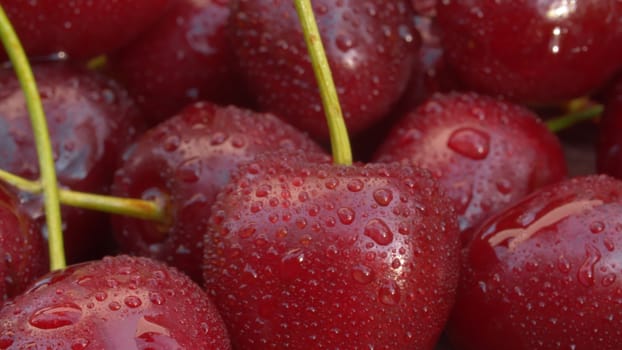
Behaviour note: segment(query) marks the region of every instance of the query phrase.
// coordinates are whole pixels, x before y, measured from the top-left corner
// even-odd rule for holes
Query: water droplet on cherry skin
[[[386,223],[380,219],[374,219],[369,221],[366,225],[364,229],[364,235],[369,237],[376,243],[384,246],[390,244],[393,240],[393,233]]]
[[[473,160],[482,160],[486,158],[490,151],[490,137],[488,133],[471,127],[464,127],[453,131],[449,137],[447,143],[448,147],[457,153]]]
[[[34,327],[45,330],[51,329],[55,329],[76,324],[82,318],[82,310],[78,305],[71,303],[57,305],[44,307],[34,312],[29,319],[29,324]]]

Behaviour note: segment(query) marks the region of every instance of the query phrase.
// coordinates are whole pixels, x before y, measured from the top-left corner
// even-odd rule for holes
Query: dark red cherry
[[[214,204],[205,240],[204,278],[207,290],[214,298],[229,329],[234,347],[241,349],[291,348],[296,349],[433,349],[451,307],[458,270],[458,232],[455,216],[440,187],[426,171],[393,164],[342,166],[314,162],[304,157],[289,156],[286,161],[272,155],[261,156],[241,166]]]
[[[27,53],[31,56],[46,56],[61,51],[72,57],[81,58],[87,58],[101,54],[109,53],[127,43],[145,29],[153,22],[164,13],[168,6],[176,0],[126,0],[104,1],[82,0],[61,1],[55,0],[3,0],[2,5],[13,25]]]
[[[125,92],[115,83],[92,72],[60,64],[46,64],[33,67],[50,131],[54,156],[60,184],[73,190],[98,193],[107,193],[113,174],[119,163],[121,152],[136,135],[140,117],[138,110]],[[38,163],[32,130],[21,88],[12,70],[0,70],[0,168],[33,180],[39,177]],[[107,216],[96,212],[63,206],[62,213],[65,237],[65,245],[68,261],[73,262],[93,258],[111,239],[107,224]],[[32,218],[44,223],[45,216],[40,195],[20,194],[22,204]]]
[[[571,179],[539,190],[490,219],[481,227],[465,250],[458,297],[448,329],[456,349],[471,350],[506,349],[510,350],[579,349],[618,349],[622,341],[622,333],[619,321],[622,317],[621,299],[622,295],[622,254],[622,182],[609,177],[596,175]]]
[[[331,1],[322,0],[312,2],[349,132],[353,135],[368,127],[386,115],[403,92],[414,68],[420,39],[413,25],[413,10],[408,0],[385,1],[381,0],[364,1],[354,0]],[[258,103],[261,108],[275,113],[318,139],[328,140],[328,131],[318,90],[293,2],[288,0],[232,0],[233,10],[231,20],[233,45],[238,58],[241,71]]]
[[[448,60],[464,83],[472,89],[491,95],[502,95],[519,102],[541,104],[558,102],[591,93],[610,78],[622,65],[622,2],[615,0],[578,1],[538,0],[508,0],[498,1],[476,0],[449,0],[437,2],[438,21],[443,34],[443,44]]]
[[[609,92],[605,104],[605,109],[599,125],[599,129],[597,143],[597,152],[596,161],[597,171],[601,173],[605,173],[618,178],[622,178],[622,81],[618,77],[617,80]]]
[[[227,34],[227,27],[230,11],[227,0],[179,0],[177,4],[147,32],[115,54],[110,58],[112,73],[121,79],[148,119],[153,122],[161,121],[172,116],[187,104],[201,100],[207,100],[222,104],[234,103],[239,105],[245,102],[242,84],[238,80],[235,70],[235,58]]]
[[[67,349],[78,350],[101,349],[135,349],[139,350],[156,349],[230,349],[230,342],[222,320],[216,308],[203,290],[186,276],[160,262],[156,262],[145,258],[134,258],[120,256],[72,266],[64,270],[51,273],[41,278],[26,292],[5,305],[0,312],[0,349],[27,349],[36,344],[36,349]]]
[[[522,107],[473,93],[435,94],[418,108],[405,115],[393,128],[375,155],[375,160],[381,162],[404,161],[429,169],[444,187],[456,208],[464,238],[485,219],[492,214],[540,187],[564,179],[567,171],[561,144],[557,138],[535,114]]]
[[[4,184],[0,184],[0,305],[6,300],[20,294],[35,279],[46,273],[48,268],[47,252],[40,225],[36,222],[21,208],[21,204],[17,196],[6,188]]]
[[[239,163],[252,159],[257,153],[281,149],[293,151],[298,149],[313,153],[323,153],[320,147],[306,135],[295,129],[273,115],[257,113],[235,107],[222,107],[206,103],[197,103],[185,109],[179,114],[148,131],[129,150],[125,156],[126,160],[116,174],[113,192],[116,196],[162,200],[168,203],[169,222],[163,224],[123,217],[114,217],[115,236],[123,251],[152,257],[165,261],[187,273],[197,281],[201,281],[202,242],[211,208],[217,194],[229,180],[230,173]]]

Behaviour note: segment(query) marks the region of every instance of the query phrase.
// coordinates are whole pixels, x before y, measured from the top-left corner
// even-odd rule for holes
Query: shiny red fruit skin
[[[0,348],[29,349],[36,343],[36,349],[135,349],[139,350],[156,349],[231,349],[226,329],[216,308],[204,291],[186,276],[162,263],[147,259],[119,256],[71,266],[64,270],[50,273],[40,279],[22,295],[7,303],[0,313]]]
[[[564,179],[567,173],[563,151],[559,140],[534,113],[520,106],[473,93],[451,93],[434,95],[416,109],[406,114],[396,123],[384,142],[377,151],[374,160],[380,162],[405,161],[428,169],[441,183],[455,206],[464,240],[489,216],[538,188]]]
[[[456,349],[471,350],[505,349],[512,350],[579,349],[619,350],[622,340],[622,332],[620,328],[622,288],[620,248],[622,244],[622,182],[609,177],[593,175],[564,181],[536,192],[490,219],[480,228],[463,253],[463,267],[457,300],[448,330]]]
[[[150,121],[154,122],[161,121],[172,116],[187,104],[201,100],[207,100],[221,104],[234,103],[238,105],[245,103],[243,87],[235,71],[235,59],[227,34],[227,27],[230,11],[227,0],[180,0],[172,9],[143,35],[110,57],[112,73],[122,81]]]
[[[425,171],[397,165],[340,166],[314,163],[291,156],[286,163],[277,157],[264,157],[241,166],[213,206],[209,229],[205,237],[204,277],[206,289],[218,306],[229,329],[234,347],[242,349],[290,348],[295,349],[343,348],[356,349],[433,349],[450,310],[458,275],[458,232],[454,213],[438,185]]]
[[[35,279],[45,274],[48,270],[47,250],[41,231],[41,227],[26,214],[20,207],[19,198],[0,183],[0,258],[0,306],[6,300],[16,296],[24,290]]]
[[[622,65],[622,3],[614,0],[563,1],[551,0],[507,0],[497,1],[475,0],[450,0],[437,2],[437,18],[443,34],[443,44],[448,60],[464,83],[473,90],[492,95],[503,95],[517,102],[539,104],[554,103],[588,94],[606,82]]]
[[[386,115],[403,92],[415,66],[420,39],[413,25],[414,12],[408,0],[385,1],[381,0],[364,1],[354,0],[332,1],[320,0],[312,3],[336,86],[347,127],[352,137]],[[292,1],[286,0],[269,1],[263,0],[233,0],[231,17],[232,43],[239,62],[241,73],[247,82],[250,92],[257,100],[259,106],[280,116],[320,140],[328,140],[328,131],[318,89],[294,6]]]
[[[61,64],[41,64],[33,67],[49,128],[59,181],[61,185],[77,191],[96,193],[107,193],[122,153],[141,128],[140,113],[125,91],[112,81],[93,72]],[[12,70],[5,69],[0,71],[0,168],[13,173],[33,180],[39,177],[37,154],[30,121],[20,86]],[[111,238],[107,223],[107,216],[97,212],[70,207],[62,207],[66,255],[70,263],[93,258]],[[21,193],[21,201],[30,215],[44,225],[45,215],[40,195]]]
[[[600,121],[597,144],[596,161],[597,172],[607,174],[622,179],[622,79],[618,77],[614,83],[606,98],[604,112]]]
[[[202,243],[211,207],[218,193],[228,181],[232,170],[240,163],[251,159],[258,153],[280,149],[292,151],[298,149],[313,153],[323,153],[322,149],[305,134],[295,129],[273,115],[258,113],[232,106],[222,107],[207,103],[197,103],[185,109],[179,114],[151,129],[139,138],[125,155],[126,160],[116,173],[113,188],[113,195],[124,197],[153,199],[158,198],[168,202],[168,222],[164,224],[118,216],[112,217],[115,237],[122,251],[134,254],[149,256],[166,262],[180,269],[197,281],[201,281]]]
[[[31,1],[17,0],[3,0],[2,5],[13,25],[25,49],[29,56],[46,56],[62,51],[74,58],[89,58],[97,55],[109,53],[127,43],[141,32],[147,29],[149,25],[162,15],[169,5],[178,0],[127,0],[105,1],[81,0],[64,1],[52,0],[35,0]]]

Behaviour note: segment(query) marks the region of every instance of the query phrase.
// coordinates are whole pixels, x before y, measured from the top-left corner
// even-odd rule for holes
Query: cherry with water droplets
[[[622,182],[603,174],[570,179],[540,189],[492,217],[481,226],[463,252],[463,265],[457,300],[448,328],[451,340],[458,349],[535,349],[616,349],[622,341],[618,320],[622,317],[620,298],[622,278],[620,274],[621,258],[617,251],[622,243]]]
[[[280,155],[264,154],[239,167],[215,202],[205,239],[204,274],[206,289],[214,298],[230,330],[234,347],[264,349],[287,345],[293,348],[375,348],[385,349],[408,348],[432,349],[440,334],[451,306],[458,269],[458,231],[455,215],[438,184],[426,171],[396,164],[375,164],[347,166],[326,164],[301,155],[290,155],[285,162]],[[270,300],[271,312],[266,314],[255,312]],[[251,209],[258,201],[264,204],[259,212]],[[307,222],[303,228],[295,223],[300,220]],[[286,204],[283,193],[288,193]]]

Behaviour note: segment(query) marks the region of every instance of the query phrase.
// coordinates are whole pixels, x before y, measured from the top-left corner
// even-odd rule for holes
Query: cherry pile
[[[0,77],[0,349],[376,349],[477,350],[619,349],[622,342],[622,51],[622,2],[615,0],[583,1],[537,0],[495,1],[473,0],[127,0],[111,1],[5,0],[1,5],[20,39],[33,71],[47,124],[56,185],[45,182],[38,122],[31,122],[33,98],[19,73],[26,69],[9,43]],[[65,252],[50,250],[59,240],[50,222],[49,191],[58,192]]]

